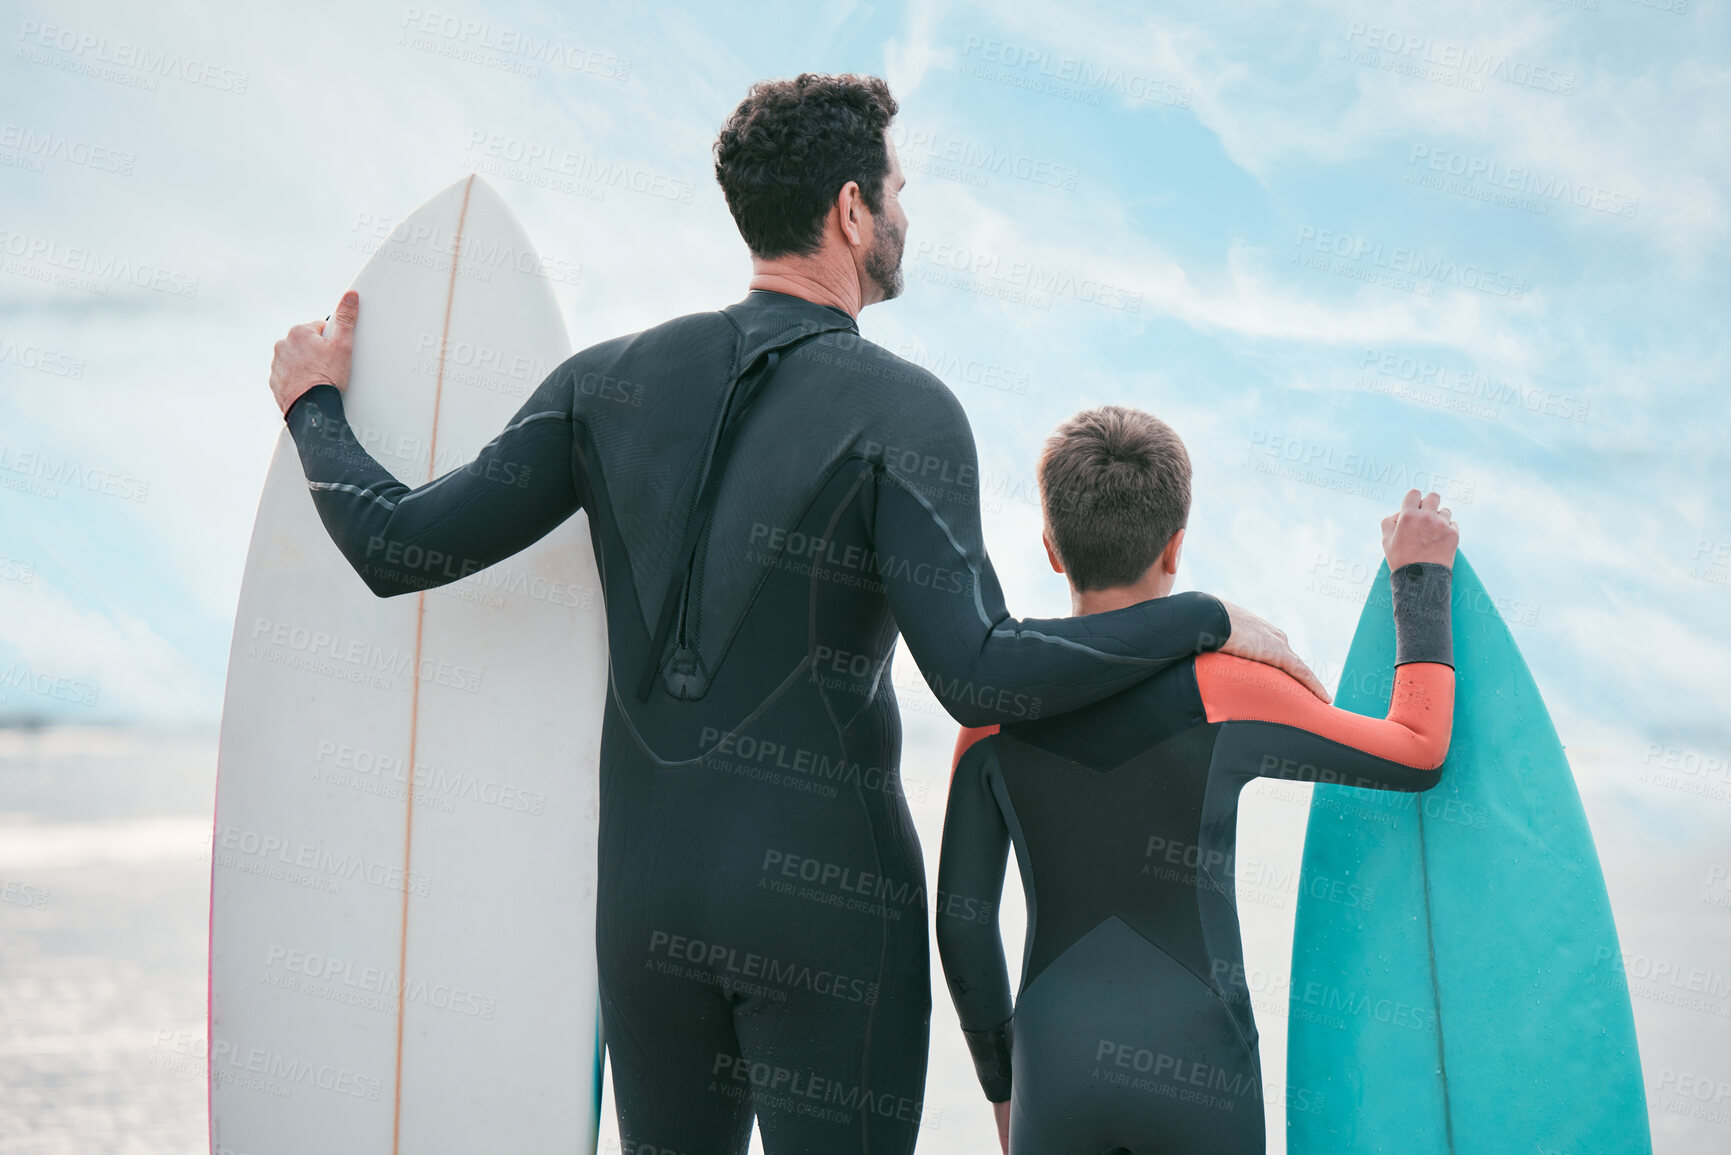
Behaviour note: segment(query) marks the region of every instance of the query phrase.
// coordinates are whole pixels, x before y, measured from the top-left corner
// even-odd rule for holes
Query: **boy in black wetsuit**
[[[1375,720],[1326,706],[1284,673],[1215,652],[1192,657],[1093,705],[1060,716],[964,730],[957,745],[939,869],[937,938],[946,977],[985,1092],[996,1106],[1001,1139],[1010,1155],[1262,1152],[1265,1140],[1257,1036],[1242,964],[1233,872],[1238,793],[1256,775],[1414,792],[1435,786],[1449,742],[1454,692],[1448,594],[1458,532],[1436,496],[1414,491],[1383,524],[1397,636],[1397,665],[1389,716]],[[1070,581],[1075,613],[1101,612],[1168,596],[1177,569],[1190,501],[1190,463],[1182,443],[1166,425],[1138,410],[1110,406],[1078,414],[1049,438],[1039,468],[1048,558]],[[998,925],[964,913],[995,908],[1013,843],[1029,908],[1022,985],[1013,1010]]]

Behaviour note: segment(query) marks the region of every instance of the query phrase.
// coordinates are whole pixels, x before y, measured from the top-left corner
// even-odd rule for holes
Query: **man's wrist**
[[[340,392],[335,386],[324,382],[313,385],[302,391],[284,410],[283,417],[285,424],[289,423],[297,407],[317,390],[327,388],[333,390],[340,396]]]

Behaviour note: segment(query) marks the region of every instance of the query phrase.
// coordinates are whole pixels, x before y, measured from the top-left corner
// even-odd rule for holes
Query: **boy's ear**
[[[1173,575],[1177,574],[1186,529],[1180,528],[1169,540],[1162,554],[1161,561],[1162,568],[1164,573]]]
[[[1064,573],[1063,566],[1055,551],[1047,533],[1042,529],[1041,539],[1053,571],[1060,574]]]

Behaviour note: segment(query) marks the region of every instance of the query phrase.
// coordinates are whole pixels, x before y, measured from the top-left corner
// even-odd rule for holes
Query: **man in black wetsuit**
[[[901,289],[902,177],[886,132],[897,105],[878,78],[804,76],[754,86],[716,142],[716,173],[752,255],[754,274],[744,300],[583,349],[551,373],[476,462],[417,489],[399,483],[360,447],[344,419],[341,393],[360,302],[346,295],[330,322],[299,326],[278,347],[271,378],[324,524],[365,582],[382,597],[436,586],[522,550],[579,509],[586,511],[607,611],[611,674],[601,745],[597,942],[603,1016],[625,1153],[727,1155],[745,1151],[754,1115],[769,1153],[909,1152],[918,1133],[931,999],[922,857],[899,778],[900,731],[889,666],[898,630],[945,709],[966,725],[1060,713],[1116,692],[1181,659],[1223,646],[1311,676],[1267,623],[1199,592],[1074,620],[1012,619],[981,541],[976,451],[963,408],[938,378],[859,337],[857,312]],[[641,405],[618,406],[590,385],[607,380],[640,386]],[[402,557],[428,557],[427,571],[404,570]]]
[[[964,731],[958,740],[939,868],[937,937],[945,974],[986,1095],[995,1105],[1008,1155],[1246,1155],[1266,1149],[1260,1065],[1237,920],[1233,868],[1239,791],[1256,775],[1415,792],[1436,785],[1452,729],[1453,679],[1449,591],[1458,532],[1436,496],[1412,492],[1382,527],[1391,572],[1397,653],[1388,718],[1374,720],[1325,705],[1285,673],[1221,653],[1201,653],[1080,710]],[[1168,599],[1178,564],[1190,502],[1190,463],[1181,441],[1163,422],[1137,410],[1110,405],[1072,417],[1049,440],[1039,468],[1048,558],[1069,579],[1076,613],[1113,612]],[[1012,1009],[1005,957],[994,913],[1013,842],[1027,899],[1028,930],[1019,995]]]

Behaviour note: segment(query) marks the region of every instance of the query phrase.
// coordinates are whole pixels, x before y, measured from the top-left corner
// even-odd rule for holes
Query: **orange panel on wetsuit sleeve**
[[[985,737],[998,732],[1000,724],[994,724],[984,727],[965,727],[961,729],[955,747],[952,762],[952,775],[966,750],[976,742]]]
[[[1448,750],[1452,728],[1454,669],[1442,663],[1414,662],[1398,666],[1387,719],[1369,718],[1325,704],[1298,681],[1275,667],[1222,653],[1210,651],[1195,658],[1195,675],[1209,722],[1257,720],[1294,726],[1384,759],[1417,768],[1432,769],[1441,765]]]

